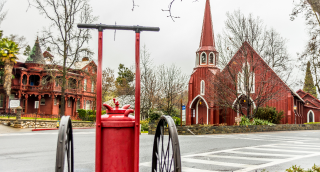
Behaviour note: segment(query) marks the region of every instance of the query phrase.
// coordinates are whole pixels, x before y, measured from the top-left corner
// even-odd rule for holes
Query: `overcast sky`
[[[174,63],[181,68],[184,73],[190,75],[195,63],[195,53],[199,45],[205,4],[205,0],[199,0],[195,3],[194,0],[176,0],[172,7],[173,15],[181,17],[174,22],[165,16],[169,15],[160,9],[166,9],[171,0],[135,0],[138,6],[132,12],[132,0],[91,0],[90,2],[94,11],[94,15],[99,17],[97,23],[109,24],[126,25],[130,25],[153,26],[160,27],[160,32],[142,32],[141,37],[141,47],[146,44],[155,65],[162,64],[170,65]],[[296,59],[296,53],[302,52],[308,38],[306,27],[302,16],[291,22],[289,17],[293,7],[293,0],[211,0],[211,10],[213,23],[213,27],[215,36],[222,32],[226,18],[226,12],[232,12],[239,9],[246,15],[250,13],[261,18],[267,26],[275,29],[280,35],[288,40],[287,45],[289,54]],[[26,37],[29,45],[32,47],[37,36],[49,22],[32,6],[27,12],[28,4],[26,0],[8,0],[5,6],[5,10],[8,10],[8,15],[1,27],[5,35],[14,34],[22,35]],[[114,69],[116,73],[119,62],[129,66],[134,66],[134,41],[135,35],[133,31],[117,31],[115,41],[113,40],[114,36],[114,31],[104,31],[103,68],[108,67]],[[93,31],[93,38],[90,42],[90,47],[97,53],[97,31]],[[296,72],[299,78],[304,78],[304,72]],[[43,52],[46,48],[42,47]]]

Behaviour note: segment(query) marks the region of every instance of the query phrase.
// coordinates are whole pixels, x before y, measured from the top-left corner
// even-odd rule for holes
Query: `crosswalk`
[[[194,136],[196,137],[219,138],[241,140],[250,140],[257,141],[261,140],[266,141],[270,141],[270,144],[266,144],[255,146],[241,147],[207,152],[188,155],[181,156],[182,164],[182,172],[212,172],[223,171],[246,172],[259,170],[279,164],[301,159],[306,158],[320,156],[320,147],[319,138],[301,137],[279,136],[264,134],[238,134],[236,135],[210,135]],[[150,166],[150,162],[146,163],[141,163],[140,166]]]

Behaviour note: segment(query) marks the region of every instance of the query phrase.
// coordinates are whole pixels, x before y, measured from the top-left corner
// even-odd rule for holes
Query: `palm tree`
[[[6,92],[6,93],[8,97],[11,93],[11,89],[12,71],[13,67],[16,62],[17,64],[17,61],[15,60],[19,59],[15,56],[17,55],[19,51],[18,44],[6,38],[2,38],[0,42],[0,59],[4,64],[4,88]]]

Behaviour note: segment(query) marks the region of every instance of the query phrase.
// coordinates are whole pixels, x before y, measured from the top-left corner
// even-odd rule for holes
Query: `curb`
[[[59,128],[41,128],[39,129],[32,129],[32,131],[39,131],[52,130],[59,130]],[[80,127],[82,128],[78,127],[76,128],[71,128],[74,129],[93,129],[96,127]]]

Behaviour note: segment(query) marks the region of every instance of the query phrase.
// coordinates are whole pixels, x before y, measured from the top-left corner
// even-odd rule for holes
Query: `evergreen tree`
[[[317,94],[315,85],[314,84],[313,78],[311,72],[310,65],[311,65],[309,61],[307,64],[306,74],[304,84],[303,91],[304,91],[312,95],[317,98]]]
[[[31,55],[30,54],[31,49],[29,45],[26,46],[28,47],[26,47],[24,52],[23,55],[27,56]]]
[[[46,51],[51,52],[51,51],[50,47],[47,47]]]

